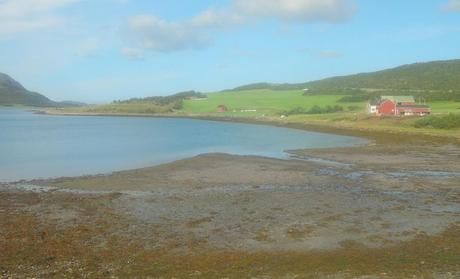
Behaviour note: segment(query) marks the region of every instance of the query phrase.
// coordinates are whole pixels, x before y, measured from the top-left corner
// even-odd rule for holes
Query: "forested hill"
[[[376,72],[359,74],[347,76],[329,78],[322,80],[307,83],[307,85],[313,89],[331,89],[354,88],[394,89],[409,90],[456,90],[460,89],[460,60],[450,60],[448,61],[439,61],[406,65],[391,69]]]
[[[26,89],[18,82],[6,74],[0,73],[0,106],[12,106],[19,105],[23,106],[42,107],[69,107],[82,106],[87,105],[83,103],[73,102],[72,101],[58,102],[53,101],[43,95],[38,93],[32,92]]]
[[[385,70],[374,72],[327,78],[322,80],[293,84],[281,84],[259,83],[242,86],[228,91],[235,91],[255,89],[289,90],[294,89],[303,89],[308,88],[311,93],[334,94],[340,93],[347,94],[378,94],[378,92],[392,92],[396,94],[399,92],[404,93],[413,92],[412,95],[424,95],[431,99],[454,99],[459,100],[460,96],[460,59],[455,60],[439,61],[411,64]]]
[[[0,73],[0,105],[19,105],[41,107],[57,106],[57,103],[40,94],[33,92],[31,92],[24,88],[20,83],[16,81],[6,74]]]

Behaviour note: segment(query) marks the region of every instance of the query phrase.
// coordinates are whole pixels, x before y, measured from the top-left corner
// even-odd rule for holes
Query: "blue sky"
[[[42,93],[55,100],[73,100],[97,103],[142,96],[163,95],[191,89],[207,92],[224,89],[255,82],[302,82],[331,76],[378,70],[407,63],[460,58],[460,0],[395,0],[379,1],[357,0],[215,0],[178,1],[130,0],[0,0],[0,71],[11,75],[29,89]]]

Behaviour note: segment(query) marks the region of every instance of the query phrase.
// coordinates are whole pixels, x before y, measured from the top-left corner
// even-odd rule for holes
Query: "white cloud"
[[[232,0],[230,5],[217,9],[208,9],[188,19],[180,21],[167,21],[151,15],[140,15],[129,18],[123,28],[123,33],[134,48],[164,52],[169,52],[187,49],[199,48],[210,44],[216,33],[240,26],[254,20],[275,19],[283,23],[302,22],[315,22],[320,21],[336,23],[349,19],[355,11],[355,5],[349,0]]]
[[[241,25],[247,21],[245,17],[239,13],[232,10],[224,9],[209,9],[202,12],[188,21],[188,24],[196,28],[200,28],[225,29]]]
[[[16,35],[23,32],[28,32],[51,27],[59,25],[64,19],[64,18],[56,14],[55,11],[80,0],[32,0],[34,1],[26,0],[0,0],[0,39],[5,36]]]
[[[266,17],[273,17],[281,20],[290,21],[318,21],[339,22],[349,19],[353,14],[355,10],[355,6],[347,0],[234,0],[234,4],[238,10],[251,16]]]
[[[137,48],[146,49],[151,49],[164,52],[168,52],[173,51],[190,48],[196,48],[207,44],[209,40],[207,36],[203,31],[201,27],[197,27],[189,22],[170,22],[148,15],[140,15],[130,18],[128,21],[125,32],[124,32],[129,39],[135,42]]]
[[[451,0],[443,6],[443,9],[447,11],[460,11],[460,0]]]

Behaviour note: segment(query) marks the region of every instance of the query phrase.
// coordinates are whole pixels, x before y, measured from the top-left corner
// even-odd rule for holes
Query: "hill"
[[[398,67],[370,73],[363,73],[345,76],[332,77],[321,80],[294,84],[281,84],[259,83],[242,86],[226,91],[238,91],[252,89],[293,90],[309,89],[311,94],[337,94],[354,95],[359,94],[367,96],[380,95],[384,93],[396,94],[409,93],[413,95],[427,98],[430,100],[460,100],[460,59],[455,60],[438,61],[405,65]]]
[[[110,104],[88,107],[78,111],[80,112],[101,113],[149,113],[153,114],[158,113],[170,113],[182,110],[184,101],[189,100],[207,100],[207,95],[194,91],[186,91],[167,96],[157,96],[141,98],[134,98],[126,100],[119,100],[115,101]]]
[[[40,94],[33,92],[29,91],[23,87],[20,83],[16,81],[6,74],[0,73],[0,105],[20,105],[42,107],[57,106],[57,103]]]
[[[83,106],[86,104],[75,102],[69,101],[61,102],[57,102],[53,101],[41,94],[27,90],[18,82],[6,74],[0,73],[0,106],[10,106],[17,105],[39,107],[64,107]]]

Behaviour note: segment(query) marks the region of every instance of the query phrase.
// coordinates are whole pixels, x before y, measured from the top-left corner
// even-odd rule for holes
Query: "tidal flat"
[[[103,175],[3,183],[0,188],[0,274],[7,278],[292,278],[458,278],[460,273],[460,147],[454,143],[437,143],[421,140],[414,141],[396,140],[372,143],[362,147],[300,150],[290,151],[295,156],[290,160],[220,154],[207,154],[158,166]]]

